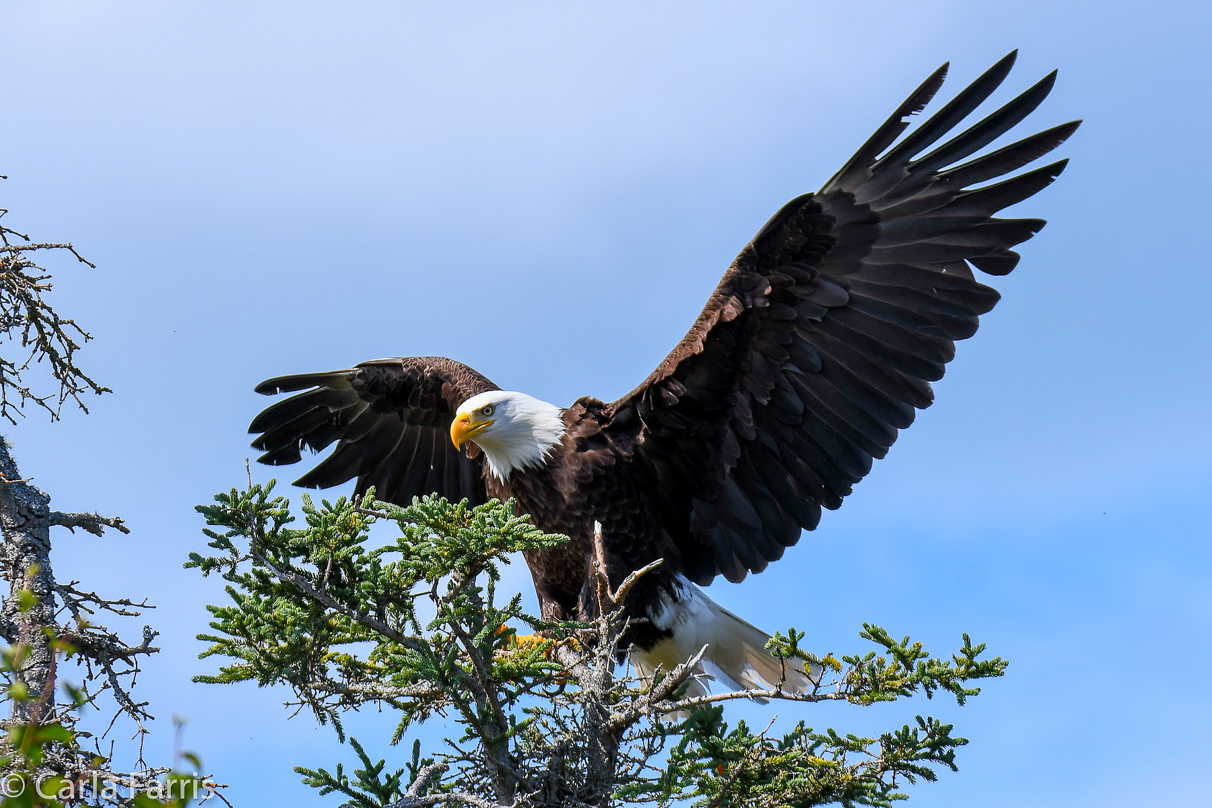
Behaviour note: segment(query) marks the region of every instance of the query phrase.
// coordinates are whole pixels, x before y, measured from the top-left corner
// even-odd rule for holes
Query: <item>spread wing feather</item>
[[[481,392],[498,389],[492,382],[465,365],[440,357],[415,357],[378,360],[345,370],[268,379],[256,387],[258,393],[298,392],[268,407],[254,419],[248,431],[260,434],[251,445],[265,453],[258,460],[275,466],[299,462],[304,447],[316,453],[337,442],[332,454],[295,483],[303,487],[326,488],[357,478],[357,496],[373,485],[380,499],[406,505],[416,496],[436,493],[456,502],[468,497],[474,505],[487,501],[482,474],[482,460],[455,449],[448,438],[455,410],[462,401]]]
[[[933,397],[930,382],[941,378],[958,340],[971,336],[1000,295],[974,279],[973,267],[995,276],[1012,270],[1019,257],[1011,248],[1035,235],[1045,222],[1028,218],[997,219],[994,214],[1044,189],[1066,167],[1064,161],[1001,180],[1059,145],[1077,129],[1078,122],[1052,128],[961,164],[1019,123],[1043,101],[1054,83],[1054,73],[986,117],[942,143],[1004,80],[1016,57],[1012,52],[900,141],[910,115],[922,110],[941,86],[948,67],[938,69],[895,112],[818,193],[798,197],[779,211],[735,260],[687,336],[641,386],[606,408],[608,430],[633,442],[635,456],[647,463],[659,482],[658,511],[680,554],[679,571],[703,585],[720,573],[734,582],[762,569],[819,522],[821,508],[836,508]]]

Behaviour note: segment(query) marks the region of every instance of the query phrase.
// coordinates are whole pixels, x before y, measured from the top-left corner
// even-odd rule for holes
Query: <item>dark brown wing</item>
[[[416,496],[437,493],[454,502],[467,498],[477,505],[487,500],[482,475],[482,459],[456,450],[448,434],[457,406],[471,396],[499,388],[472,368],[443,357],[414,357],[377,360],[346,370],[274,378],[261,383],[256,389],[262,395],[307,390],[266,408],[250,425],[250,433],[262,433],[251,445],[265,452],[258,460],[271,466],[298,463],[303,447],[319,452],[338,440],[335,452],[294,484],[305,487],[328,488],[357,477],[356,495],[374,486],[379,499],[405,505]]]
[[[800,197],[783,208],[736,258],[689,334],[641,386],[606,409],[616,437],[635,440],[636,451],[655,471],[662,519],[681,551],[680,571],[701,584],[721,573],[733,582],[762,569],[819,522],[821,507],[835,508],[932,398],[931,381],[941,378],[958,339],[969,338],[1000,296],[974,279],[971,266],[997,276],[1011,271],[1019,258],[1010,248],[1042,229],[1041,219],[991,219],[996,212],[1041,190],[1063,170],[1064,161],[980,188],[969,188],[1017,170],[1062,143],[1078,123],[1057,127],[958,165],[1018,123],[1048,95],[1055,73],[984,119],[927,153],[1001,83],[1015,59],[1012,53],[894,146],[910,115],[922,109],[941,86],[945,65],[916,91],[818,194]]]

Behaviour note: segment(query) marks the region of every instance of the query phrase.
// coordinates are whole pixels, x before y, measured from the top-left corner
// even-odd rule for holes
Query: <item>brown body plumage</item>
[[[975,280],[972,267],[997,276],[1013,270],[1019,256],[1010,249],[1043,228],[1039,219],[995,219],[995,213],[1042,190],[1064,169],[1064,160],[1009,179],[1000,179],[1055,148],[1077,128],[1076,122],[1056,127],[975,159],[967,160],[1034,110],[1052,88],[1053,74],[964,132],[928,152],[999,85],[1014,61],[1011,53],[895,146],[909,115],[922,109],[942,83],[946,67],[933,74],[818,193],[796,198],[774,216],[729,268],[689,333],[642,385],[612,404],[585,397],[561,412],[564,432],[535,465],[494,475],[473,441],[457,451],[447,437],[461,403],[498,388],[475,371],[449,359],[430,357],[379,360],[341,371],[272,379],[257,388],[262,393],[307,390],[267,409],[251,425],[264,463],[296,463],[302,446],[318,451],[339,440],[335,453],[297,483],[326,488],[356,477],[358,493],[374,485],[381,499],[402,503],[431,492],[456,500],[513,497],[539,528],[573,538],[564,548],[527,557],[545,617],[583,617],[592,607],[586,584],[595,523],[600,524],[612,584],[658,557],[666,563],[630,595],[629,610],[650,617],[689,598],[686,581],[706,585],[719,574],[734,582],[765,568],[819,521],[822,508],[835,508],[932,398],[930,382],[941,378],[958,340],[971,336],[999,293]],[[634,640],[648,649],[677,631],[670,619],[653,620]]]

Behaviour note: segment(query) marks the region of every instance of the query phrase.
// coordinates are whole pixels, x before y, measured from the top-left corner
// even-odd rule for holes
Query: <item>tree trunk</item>
[[[0,632],[10,645],[23,644],[26,649],[22,665],[13,678],[28,687],[29,700],[14,699],[14,719],[18,723],[37,722],[42,703],[52,704],[54,683],[51,679],[53,658],[52,638],[43,629],[55,626],[55,604],[54,581],[50,559],[50,497],[22,480],[6,440],[0,436],[0,522],[4,535],[0,572],[9,582],[9,591],[0,610]],[[23,613],[21,592],[29,589],[34,599],[33,607]]]

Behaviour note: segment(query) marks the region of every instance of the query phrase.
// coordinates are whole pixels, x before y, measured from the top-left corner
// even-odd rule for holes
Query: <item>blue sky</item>
[[[938,63],[953,62],[947,97],[1014,47],[1021,57],[996,104],[1060,67],[1057,89],[1030,121],[1033,131],[1079,117],[1087,123],[1059,152],[1074,161],[1060,181],[1022,208],[1049,221],[1013,275],[992,281],[1004,298],[936,386],[938,398],[838,511],[758,579],[712,587],[711,595],[769,630],[795,623],[824,651],[854,651],[861,621],[877,622],[943,653],[966,631],[1012,662],[1008,673],[962,710],[941,700],[871,708],[779,709],[784,717],[855,732],[874,732],[933,711],[972,741],[959,755],[960,772],[910,790],[916,805],[1136,805],[1200,805],[1212,700],[1201,680],[1209,665],[1212,343],[1207,301],[1212,291],[1202,232],[1209,213],[1209,10],[1194,3],[1125,4],[1081,2],[450,4],[8,2],[1,168],[6,224],[45,240],[71,240],[99,269],[57,262],[53,302],[97,337],[81,355],[87,369],[116,392],[51,426],[38,414],[10,429],[21,468],[65,510],[96,510],[128,519],[131,537],[56,536],[56,571],[117,595],[150,597],[164,649],[139,682],[159,718],[148,759],[170,757],[172,712],[190,716],[186,739],[240,802],[316,800],[290,767],[328,765],[348,753],[306,715],[287,721],[283,692],[193,685],[188,677],[215,669],[195,640],[221,587],[179,567],[204,542],[193,506],[242,481],[249,419],[266,403],[251,387],[266,376],[340,367],[384,355],[448,354],[504,385],[562,404],[588,393],[611,400],[640,381],[684,333],[732,257],[785,200],[818,186]],[[361,740],[382,747],[391,720],[367,714],[353,721]],[[511,580],[530,595],[520,568]]]

